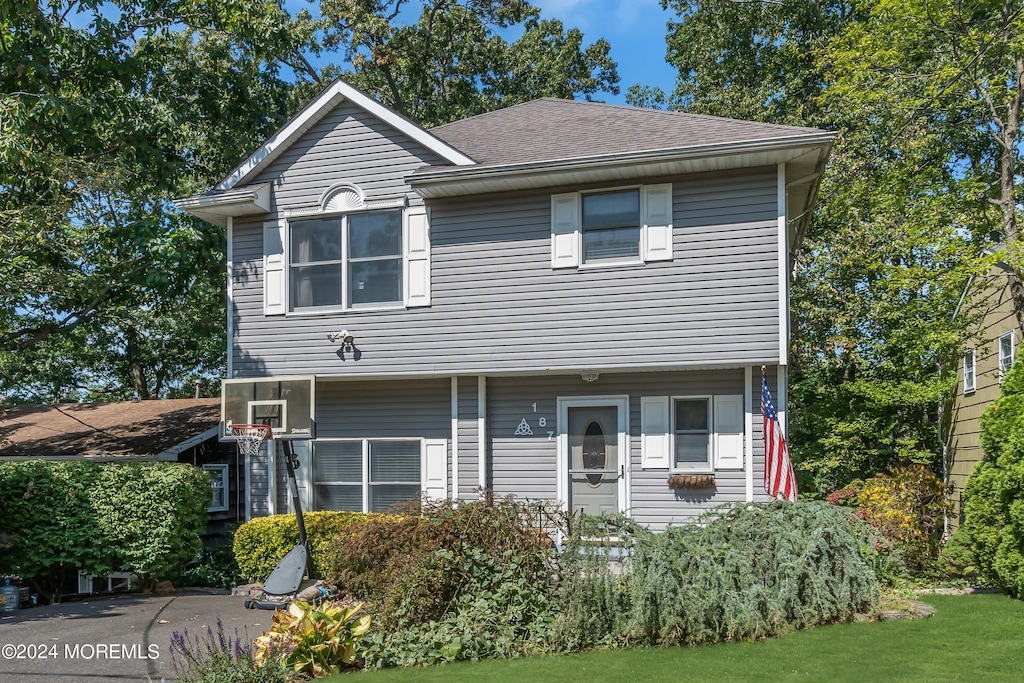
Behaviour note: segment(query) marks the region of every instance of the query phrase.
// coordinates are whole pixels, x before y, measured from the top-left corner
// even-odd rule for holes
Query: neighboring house
[[[190,463],[210,472],[212,490],[207,533],[219,533],[229,523],[241,521],[244,516],[239,481],[245,478],[234,444],[219,442],[220,398],[204,398],[102,403],[63,403],[55,405],[12,405],[0,407],[0,462],[37,459],[54,460],[87,460],[101,462],[161,461]]]
[[[961,496],[969,476],[983,455],[980,439],[980,417],[985,408],[1000,395],[1002,378],[1012,367],[1020,337],[1020,329],[1015,313],[1007,276],[1009,271],[1005,264],[997,263],[982,277],[972,279],[962,296],[957,315],[976,315],[979,319],[978,328],[973,336],[974,344],[959,362],[957,388],[951,405],[946,451],[947,469],[953,507],[950,526],[955,529],[962,520]]]
[[[543,99],[425,130],[337,80],[208,194],[177,201],[179,207],[226,229],[229,266],[229,378],[258,378],[240,422],[260,419],[277,386],[290,376],[309,376],[307,441],[297,441],[301,498],[310,509],[380,510],[419,491],[434,497],[475,498],[481,488],[522,498],[555,500],[587,512],[622,511],[655,528],[687,520],[720,502],[764,500],[760,404],[762,364],[785,420],[789,277],[834,135],[825,131],[594,103]],[[248,461],[248,515],[263,515],[288,509],[280,456],[276,449]]]

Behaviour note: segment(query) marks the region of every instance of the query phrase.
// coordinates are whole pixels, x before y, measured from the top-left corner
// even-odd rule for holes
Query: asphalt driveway
[[[169,645],[174,631],[202,635],[220,619],[227,634],[239,633],[254,638],[269,626],[273,611],[245,610],[243,597],[199,592],[178,592],[167,595],[139,595],[109,596],[0,614],[0,683],[29,682],[172,681],[173,673]]]

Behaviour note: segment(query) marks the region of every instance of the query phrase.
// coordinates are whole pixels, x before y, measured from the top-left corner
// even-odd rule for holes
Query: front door
[[[564,470],[567,479],[566,496],[569,511],[595,515],[620,512],[627,449],[624,443],[624,407],[621,401],[613,398],[605,401],[594,399],[564,400],[563,412]]]

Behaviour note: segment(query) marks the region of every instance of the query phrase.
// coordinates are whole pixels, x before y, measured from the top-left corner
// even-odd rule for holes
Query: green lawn
[[[598,682],[603,681],[650,683],[654,681],[966,681],[1024,681],[1024,603],[999,595],[972,595],[964,596],[929,596],[924,599],[936,607],[937,613],[929,619],[879,623],[842,624],[808,630],[777,639],[750,643],[729,643],[690,648],[639,649],[591,652],[579,655],[492,661],[347,674],[324,680],[371,683],[403,682],[440,683],[519,681],[537,683],[560,681]]]

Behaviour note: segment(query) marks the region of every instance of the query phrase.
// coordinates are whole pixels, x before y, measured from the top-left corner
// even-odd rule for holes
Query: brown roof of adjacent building
[[[220,418],[220,398],[202,398],[198,399],[177,399],[106,403],[0,406],[0,456],[138,455],[157,455],[218,425]]]
[[[552,98],[543,98],[435,127],[430,132],[484,166],[545,162],[637,152],[676,149],[709,145],[768,140],[827,132],[820,129],[753,122],[712,116]],[[427,167],[420,171],[438,170]]]

